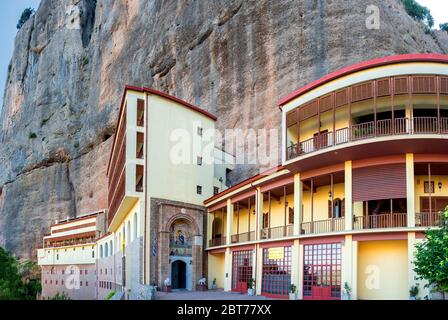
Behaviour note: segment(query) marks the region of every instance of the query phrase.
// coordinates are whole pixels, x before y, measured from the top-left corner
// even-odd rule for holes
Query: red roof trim
[[[117,119],[116,126],[116,130],[118,129],[119,123],[124,106],[124,102],[126,95],[127,91],[135,91],[143,93],[148,93],[160,96],[185,106],[208,117],[214,121],[218,120],[216,116],[204,110],[185,101],[171,95],[146,87],[141,87],[129,85],[125,85],[125,89],[122,96],[120,108]],[[109,174],[110,164],[113,152],[115,147],[117,137],[114,133],[114,139],[112,147],[110,154],[109,159],[107,170],[107,175]]]
[[[223,191],[204,201],[204,204],[207,204],[225,195],[242,187],[258,180],[264,176],[269,175],[271,174],[282,170],[285,169],[282,165],[275,167],[242,181],[239,183]]]
[[[448,63],[448,55],[436,54],[405,54],[403,55],[399,55],[384,57],[362,62],[339,70],[329,74],[303,87],[289,95],[279,100],[279,106],[281,107],[292,100],[310,91],[315,88],[338,78],[360,71],[376,67],[399,63],[422,62],[435,62]]]

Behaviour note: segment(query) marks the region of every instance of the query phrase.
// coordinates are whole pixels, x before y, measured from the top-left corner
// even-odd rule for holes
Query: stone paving
[[[219,290],[198,291],[176,290],[169,293],[163,292],[156,292],[156,300],[273,300],[263,296],[248,296],[247,294],[243,294],[234,292],[226,292]]]

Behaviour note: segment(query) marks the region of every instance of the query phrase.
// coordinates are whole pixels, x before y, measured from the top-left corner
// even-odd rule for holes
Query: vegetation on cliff
[[[19,261],[8,252],[0,247],[0,300],[32,300],[36,299],[37,295],[41,290],[40,277],[40,268],[33,262],[28,260],[23,262]]]
[[[16,29],[21,29],[21,28],[29,19],[35,12],[36,11],[32,8],[26,8],[22,13],[20,18],[16,26],[18,28]]]

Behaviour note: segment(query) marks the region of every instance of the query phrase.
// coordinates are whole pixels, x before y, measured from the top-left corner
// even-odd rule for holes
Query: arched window
[[[110,250],[110,254],[112,257],[113,253],[113,243],[111,239],[110,241],[109,250]]]
[[[127,226],[127,232],[126,243],[128,246],[131,242],[131,223],[132,222],[128,221]]]
[[[106,241],[105,245],[104,256],[107,257],[109,253],[108,247],[108,243]]]
[[[133,229],[134,227],[133,232],[133,236],[134,240],[137,239],[138,235],[138,222],[137,213],[135,213],[134,216],[134,220],[133,225],[134,223]]]
[[[104,246],[100,245],[100,258],[103,258],[103,247]]]

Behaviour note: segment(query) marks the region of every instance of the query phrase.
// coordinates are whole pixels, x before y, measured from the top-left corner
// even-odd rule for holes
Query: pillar
[[[231,280],[232,282],[232,254],[230,250],[230,248],[226,248],[225,255],[225,268],[224,287],[224,291],[231,291],[232,287]]]
[[[255,281],[256,291],[256,295],[261,295],[262,281],[262,276],[263,256],[263,250],[258,243],[256,246],[257,253],[256,268],[256,276]]]
[[[303,299],[303,280],[304,260],[304,254],[303,256],[304,249],[304,245],[299,243],[299,254],[297,262],[298,262],[298,276],[297,293],[298,299]]]
[[[299,240],[295,240],[293,245],[292,248],[292,259],[291,264],[292,262],[291,269],[291,284],[294,284],[297,288],[298,292],[299,290],[299,265],[299,261],[300,247]]]
[[[232,244],[231,243],[231,239],[233,223],[233,205],[230,198],[227,201],[227,207],[226,214],[227,212],[226,221],[226,245]]]
[[[255,219],[256,223],[255,230],[255,239],[260,241],[261,237],[261,231],[263,224],[263,195],[259,186],[256,190],[255,210],[256,212]]]
[[[415,198],[414,200],[415,195],[414,174],[414,154],[406,154],[406,186],[407,208],[407,227],[415,227]]]
[[[352,301],[357,299],[357,259],[358,261],[357,254],[357,241],[353,241],[352,235],[346,235],[345,240],[342,247],[342,253],[341,288],[343,291],[346,282],[352,290],[351,297]]]
[[[352,161],[346,161],[345,164],[345,180],[344,184],[345,188],[345,230],[352,230],[353,228],[353,208],[352,185]]]
[[[300,173],[298,173],[294,175],[294,219],[293,234],[296,235],[300,235],[301,233],[301,223],[303,219],[302,217],[303,215],[302,205],[303,199],[303,184],[301,180],[301,176]]]

